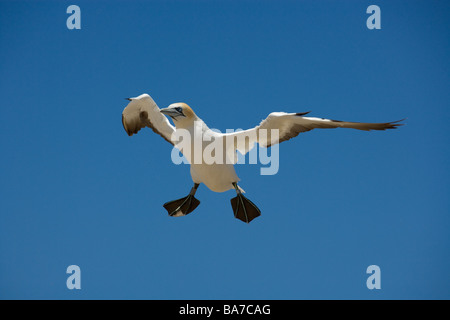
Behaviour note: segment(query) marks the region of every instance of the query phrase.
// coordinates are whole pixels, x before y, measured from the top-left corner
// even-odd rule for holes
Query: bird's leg
[[[184,216],[188,214],[194,210],[200,203],[200,201],[194,197],[195,194],[199,185],[199,184],[195,183],[188,196],[180,199],[167,202],[163,206],[168,212],[169,216],[179,217],[180,216]]]
[[[236,197],[231,199],[231,203],[233,210],[235,218],[239,219],[244,222],[248,223],[261,214],[260,210],[257,206],[244,196],[242,194],[236,182],[233,183],[233,185],[236,191],[237,195]]]

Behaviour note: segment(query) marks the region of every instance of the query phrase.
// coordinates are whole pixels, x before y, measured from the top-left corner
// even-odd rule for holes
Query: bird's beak
[[[164,114],[173,118],[180,116],[184,116],[183,113],[182,113],[178,111],[174,108],[162,108],[164,109],[160,109],[160,112]]]

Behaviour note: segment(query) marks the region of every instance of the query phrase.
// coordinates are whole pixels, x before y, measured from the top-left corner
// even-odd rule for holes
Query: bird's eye
[[[182,108],[180,107],[176,107],[175,110],[180,113],[182,113]]]

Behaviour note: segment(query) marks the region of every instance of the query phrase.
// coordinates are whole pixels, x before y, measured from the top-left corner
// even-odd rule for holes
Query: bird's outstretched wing
[[[174,145],[171,139],[172,134],[175,130],[174,126],[171,125],[166,117],[161,113],[157,105],[151,97],[147,94],[143,94],[134,98],[127,98],[130,102],[123,111],[122,116],[122,123],[125,130],[129,136],[137,133],[141,129],[145,127],[151,128],[154,132],[158,134],[173,145]]]
[[[380,123],[373,123],[351,122],[311,117],[303,117],[310,112],[300,113],[273,112],[257,126],[251,129],[225,134],[226,139],[234,139],[234,149],[239,151],[240,153],[245,154],[254,147],[254,143],[258,143],[263,147],[267,147],[290,139],[299,135],[300,133],[309,131],[318,128],[324,129],[333,128],[349,128],[368,131],[373,130],[379,130],[394,129],[398,126],[403,125],[399,121]],[[278,135],[270,133],[272,129],[278,129]]]

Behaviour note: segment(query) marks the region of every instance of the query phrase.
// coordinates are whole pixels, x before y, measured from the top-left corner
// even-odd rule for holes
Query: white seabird
[[[267,147],[296,137],[299,133],[309,131],[316,128],[349,128],[367,131],[393,129],[401,125],[398,121],[382,123],[370,123],[350,122],[310,117],[304,117],[309,112],[298,113],[273,112],[257,126],[251,129],[230,133],[219,133],[209,129],[206,125],[186,103],[175,103],[161,110],[147,93],[134,98],[127,98],[130,102],[122,112],[122,124],[129,137],[147,126],[177,148],[176,133],[185,130],[190,133],[190,137],[194,138],[196,130],[209,139],[202,140],[201,151],[205,150],[209,143],[220,139],[224,147],[223,160],[215,163],[206,163],[201,157],[200,162],[194,160],[195,150],[187,148],[181,150],[183,154],[190,164],[190,171],[194,186],[188,196],[180,199],[168,202],[163,205],[168,212],[170,216],[184,216],[193,211],[201,203],[194,196],[199,185],[203,182],[211,191],[222,192],[235,188],[237,195],[231,202],[235,217],[247,223],[260,215],[260,209],[242,194],[243,190],[237,185],[239,179],[234,168],[236,150],[245,155],[257,143],[263,147]],[[172,126],[164,115],[170,116],[176,126]],[[278,135],[270,135],[271,129],[278,129]],[[246,141],[240,144],[239,141]]]

